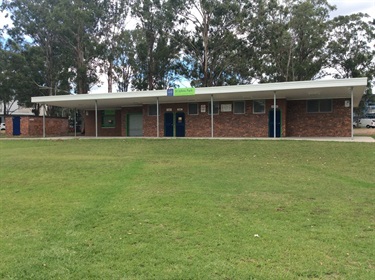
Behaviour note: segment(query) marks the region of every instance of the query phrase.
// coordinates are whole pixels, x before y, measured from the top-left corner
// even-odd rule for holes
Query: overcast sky
[[[328,0],[329,3],[336,6],[337,10],[332,13],[332,17],[334,17],[340,15],[347,15],[360,12],[369,14],[372,18],[375,18],[375,0]]]

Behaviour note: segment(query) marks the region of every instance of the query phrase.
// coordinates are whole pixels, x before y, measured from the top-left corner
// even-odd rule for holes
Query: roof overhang
[[[171,103],[202,102],[206,102],[211,100],[211,94],[215,101],[253,100],[258,99],[273,99],[275,92],[277,99],[296,100],[329,99],[351,98],[351,92],[353,89],[353,106],[357,107],[365,91],[367,84],[367,78],[354,78],[350,79],[328,80],[300,81],[302,82],[291,82],[260,84],[228,86],[200,88],[196,88],[195,95],[181,96],[167,96],[167,90],[143,91],[115,93],[69,95],[34,97],[30,100],[34,103],[46,104],[52,106],[90,110],[95,109],[95,100],[99,109],[106,109],[136,106],[141,106],[144,104],[155,104],[158,97],[160,104]]]

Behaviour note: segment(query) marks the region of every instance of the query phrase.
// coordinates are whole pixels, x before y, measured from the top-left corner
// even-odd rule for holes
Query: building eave
[[[350,99],[351,95],[351,89],[353,89],[353,106],[357,107],[365,91],[367,84],[367,78],[351,78],[353,79],[322,80],[276,83],[228,86],[200,88],[196,88],[195,95],[185,96],[167,96],[167,90],[143,91],[112,93],[91,94],[32,97],[32,102],[60,107],[90,110],[94,109],[96,100],[99,109],[110,108],[118,108],[130,106],[140,106],[146,104],[155,104],[158,97],[160,104],[169,103],[204,102],[209,102],[212,94],[215,101],[249,100],[260,99],[272,99],[275,92],[278,99],[296,100],[319,99],[329,99],[346,98]]]

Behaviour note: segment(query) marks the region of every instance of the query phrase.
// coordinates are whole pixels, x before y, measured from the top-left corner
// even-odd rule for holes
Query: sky
[[[328,2],[331,4],[336,6],[337,10],[332,13],[331,16],[334,17],[340,15],[347,15],[360,12],[365,13],[366,13],[373,18],[375,18],[375,0],[329,0]]]

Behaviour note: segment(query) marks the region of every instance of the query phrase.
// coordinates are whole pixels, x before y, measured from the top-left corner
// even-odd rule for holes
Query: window
[[[213,113],[214,115],[219,113],[219,102],[213,102]],[[211,115],[211,103],[209,103],[208,106],[208,114]]]
[[[328,112],[332,112],[332,100],[328,99],[323,99],[325,100],[308,100],[307,103],[307,112],[310,113],[317,113]]]
[[[148,108],[148,115],[151,116],[156,116],[157,114],[157,105],[155,104],[151,104],[153,105],[149,105]]]
[[[191,115],[198,115],[198,104],[194,103],[189,103],[188,106],[188,114]]]
[[[234,108],[233,110],[234,114],[244,114],[245,112],[245,102],[243,101],[234,101],[233,104],[233,108]]]
[[[114,110],[104,110],[102,111],[101,112],[101,127],[106,128],[112,128],[116,126],[116,120],[115,122],[116,116],[116,111]]]
[[[265,113],[265,100],[254,100],[253,103],[253,113],[256,114],[260,114]]]

